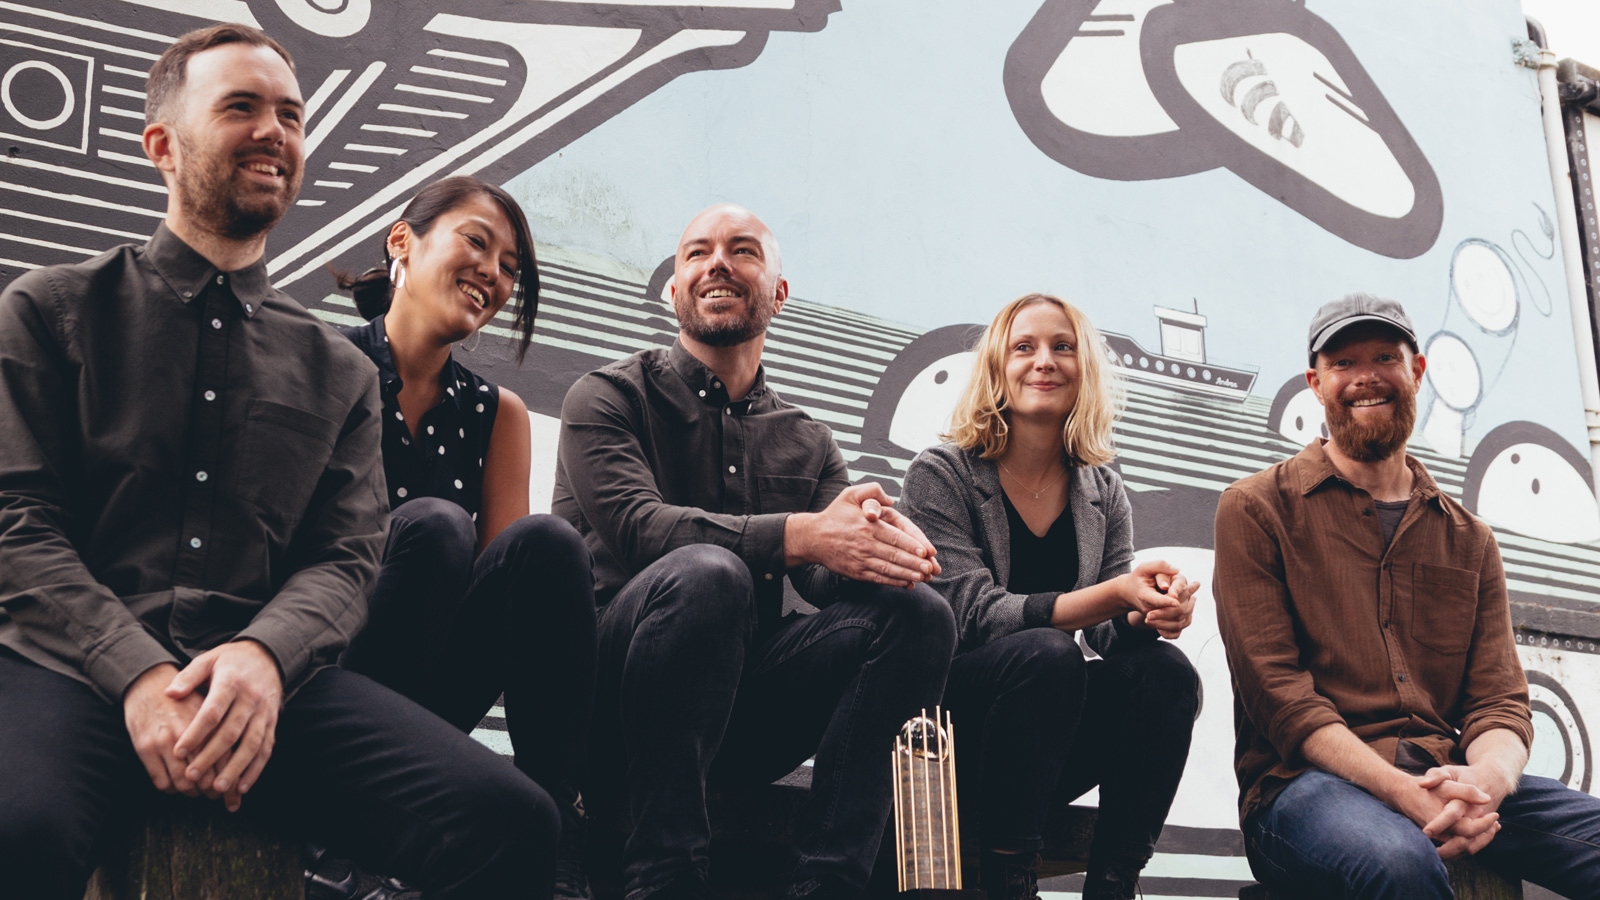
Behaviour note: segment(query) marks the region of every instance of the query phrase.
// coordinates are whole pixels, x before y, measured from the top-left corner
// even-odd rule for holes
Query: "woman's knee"
[[[463,567],[471,562],[476,553],[477,534],[475,523],[465,509],[451,501],[433,497],[423,497],[407,501],[392,511],[388,557],[401,552],[409,553],[418,552],[435,556],[447,563],[457,563]]]
[[[1009,658],[1005,671],[1008,680],[1017,684],[1031,684],[1044,686],[1054,691],[1081,695],[1084,688],[1087,664],[1081,648],[1072,634],[1052,627],[1024,629],[1002,639],[1007,646]]]
[[[1198,714],[1201,701],[1201,684],[1198,672],[1185,654],[1172,643],[1159,641],[1130,653],[1121,663],[1128,666],[1136,673],[1135,680],[1138,685],[1135,700],[1141,707],[1154,710],[1171,711],[1177,718],[1192,723]]]

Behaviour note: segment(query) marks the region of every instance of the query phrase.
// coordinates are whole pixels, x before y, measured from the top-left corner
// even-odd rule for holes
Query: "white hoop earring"
[[[401,259],[397,258],[392,260],[389,269],[389,278],[393,287],[397,290],[403,285],[405,276],[405,268]]]

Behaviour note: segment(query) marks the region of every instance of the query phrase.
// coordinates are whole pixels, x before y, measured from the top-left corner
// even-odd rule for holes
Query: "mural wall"
[[[973,328],[1024,291],[1054,291],[1081,305],[1107,335],[1103,351],[1125,376],[1129,401],[1117,433],[1141,557],[1163,556],[1210,580],[1213,506],[1226,484],[1291,454],[1322,430],[1321,411],[1303,382],[1305,323],[1319,304],[1357,288],[1402,299],[1417,324],[1430,362],[1413,447],[1445,488],[1497,528],[1539,725],[1532,769],[1593,791],[1589,722],[1600,719],[1600,651],[1586,622],[1600,611],[1600,519],[1583,451],[1582,414],[1533,72],[1514,63],[1511,41],[1526,35],[1516,0],[1018,0],[978,3],[953,0],[610,0],[5,0],[0,18],[0,284],[33,266],[81,260],[113,244],[144,239],[163,215],[164,190],[139,148],[145,70],[170,38],[216,19],[257,23],[292,49],[308,105],[308,173],[300,200],[268,244],[274,280],[331,323],[356,321],[326,269],[361,270],[381,259],[380,234],[419,185],[462,171],[502,182],[524,203],[539,239],[546,289],[534,348],[519,368],[507,342],[485,339],[465,361],[527,399],[535,440],[534,507],[548,507],[557,410],[576,376],[624,354],[670,342],[676,328],[662,295],[679,229],[702,206],[728,199],[754,208],[778,233],[795,299],[773,323],[767,373],[780,392],[834,428],[855,480],[879,480],[893,494],[911,457],[935,440],[967,374]],[[1144,888],[1152,894],[1210,896],[1247,877],[1235,828],[1228,679],[1207,594],[1195,627],[1178,643],[1201,668],[1207,697],[1186,781]]]

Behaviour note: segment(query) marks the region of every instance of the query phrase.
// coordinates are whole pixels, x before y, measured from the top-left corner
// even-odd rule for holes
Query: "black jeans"
[[[315,674],[281,709],[272,756],[240,812],[326,845],[372,869],[397,875],[419,886],[430,899],[550,895],[552,856],[560,829],[555,805],[544,791],[505,760],[414,703],[363,676],[333,667]],[[0,650],[0,829],[0,869],[5,897],[81,899],[105,825],[133,812],[155,792],[132,747],[120,705],[107,703],[86,685]]]
[[[803,895],[828,878],[859,888],[866,884],[892,804],[889,756],[894,736],[907,719],[938,702],[955,642],[954,619],[947,602],[924,584],[909,591],[850,582],[838,601],[812,616],[790,616],[768,634],[758,634],[750,570],[735,554],[723,548],[699,544],[672,551],[634,577],[601,613],[597,732],[613,730],[626,758],[598,766],[597,780],[615,779],[615,765],[626,766],[625,788],[635,827],[624,849],[628,900],[637,900],[670,883],[706,878],[710,829],[705,804],[706,783],[756,785],[781,777],[816,752],[811,792],[796,827],[798,856],[790,895]]]
[[[474,522],[458,504],[435,498],[417,498],[395,508],[383,564],[369,604],[369,623],[342,657],[341,664],[407,696],[461,730],[471,732],[503,691],[507,726],[517,767],[551,793],[569,830],[576,820],[576,774],[586,751],[594,686],[595,614],[590,552],[574,527],[551,515],[528,515],[505,528],[479,556]]]
[[[1181,779],[1199,706],[1199,677],[1183,653],[1165,641],[1126,646],[1103,660],[1087,661],[1072,635],[1051,627],[1020,631],[957,656],[952,664],[945,699],[963,750],[957,758],[962,798],[977,797],[979,846],[987,850],[1032,852],[1042,848],[1042,831],[1052,811],[1100,785],[1098,821],[1090,852],[1093,860],[1147,859],[1151,854]]]

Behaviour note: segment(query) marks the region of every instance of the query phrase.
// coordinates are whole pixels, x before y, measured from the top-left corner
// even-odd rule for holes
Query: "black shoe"
[[[1147,859],[1134,859],[1100,860],[1090,859],[1082,893],[1083,900],[1134,900],[1138,892],[1138,876],[1148,861]]]
[[[558,846],[554,866],[554,883],[553,900],[594,900],[594,896],[577,848],[570,846],[564,841]],[[657,892],[651,894],[647,900],[653,900]],[[669,900],[665,896],[660,900]]]
[[[326,848],[308,842],[305,848],[307,867],[305,871],[305,894],[308,900],[353,900],[359,887],[359,873],[355,866],[347,861],[328,857]]]
[[[1039,854],[1030,852],[1005,854],[992,851],[983,851],[980,860],[980,882],[987,895],[988,900],[1039,900],[1037,872],[1040,861]]]

